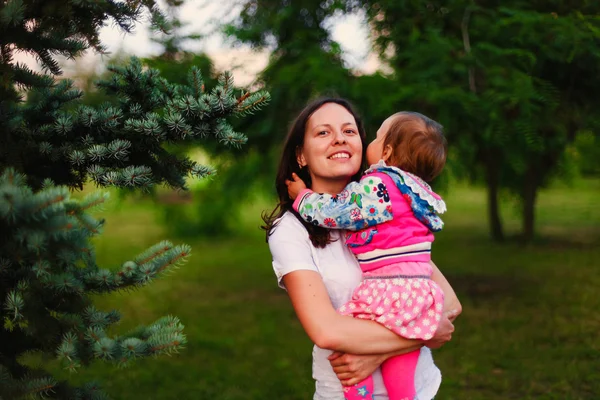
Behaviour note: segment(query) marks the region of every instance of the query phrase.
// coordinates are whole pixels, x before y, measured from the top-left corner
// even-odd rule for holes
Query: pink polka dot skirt
[[[428,340],[432,338],[439,325],[443,309],[444,295],[440,287],[431,279],[424,277],[413,277],[388,276],[384,277],[369,277],[363,280],[354,292],[352,299],[338,310],[341,314],[363,319],[373,320],[385,326],[404,338]]]

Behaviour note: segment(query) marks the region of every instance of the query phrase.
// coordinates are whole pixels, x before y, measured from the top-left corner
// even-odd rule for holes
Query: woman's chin
[[[351,166],[347,166],[346,168],[339,167],[330,169],[328,174],[330,179],[335,179],[344,180],[348,181],[349,180],[355,175],[359,172],[359,168],[355,168]]]
[[[338,159],[336,160],[329,160],[328,166],[331,171],[347,172],[358,171],[360,168],[360,163],[353,159]],[[354,175],[356,172],[350,174]]]

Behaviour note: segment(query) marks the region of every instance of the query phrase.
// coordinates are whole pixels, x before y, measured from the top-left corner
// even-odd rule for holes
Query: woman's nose
[[[336,131],[335,133],[334,140],[334,144],[345,144],[346,142],[346,138],[342,131]]]

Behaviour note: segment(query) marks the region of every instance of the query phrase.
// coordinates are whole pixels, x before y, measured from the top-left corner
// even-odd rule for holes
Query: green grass
[[[488,240],[483,190],[458,186],[446,195],[449,211],[445,217],[446,227],[434,244],[434,259],[456,289],[464,307],[453,341],[433,354],[445,377],[437,399],[596,399],[600,394],[600,346],[598,342],[600,297],[597,293],[600,287],[600,210],[595,206],[600,180],[588,180],[574,187],[556,187],[542,192],[539,201],[537,226],[542,239],[526,248],[513,241],[500,245]],[[259,214],[263,206],[248,206],[244,216],[244,234],[224,240],[186,241],[194,248],[191,260],[179,270],[138,291],[97,298],[98,306],[104,309],[116,308],[124,314],[123,323],[114,330],[120,332],[151,322],[166,314],[177,315],[186,326],[188,344],[183,352],[174,356],[143,360],[124,370],[98,363],[76,374],[60,373],[75,382],[98,379],[114,399],[196,399],[241,400],[266,399],[296,400],[312,398],[311,361],[311,344],[297,321],[284,291],[277,288],[269,252],[261,232],[249,230],[252,225],[259,226]],[[103,214],[107,219],[106,233],[97,240],[97,252],[102,265],[116,267],[152,244],[167,237],[158,211],[147,200],[131,199],[111,204]],[[520,222],[512,205],[508,202],[503,208],[507,230],[514,235]]]

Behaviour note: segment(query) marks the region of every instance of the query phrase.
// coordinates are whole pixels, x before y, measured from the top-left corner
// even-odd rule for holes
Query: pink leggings
[[[416,350],[405,354],[393,357],[385,361],[381,366],[381,370],[385,386],[388,392],[389,400],[414,400],[416,394],[414,382],[415,371],[420,352],[420,350]],[[373,400],[373,378],[370,376],[358,384],[344,388],[344,396],[346,400]]]

